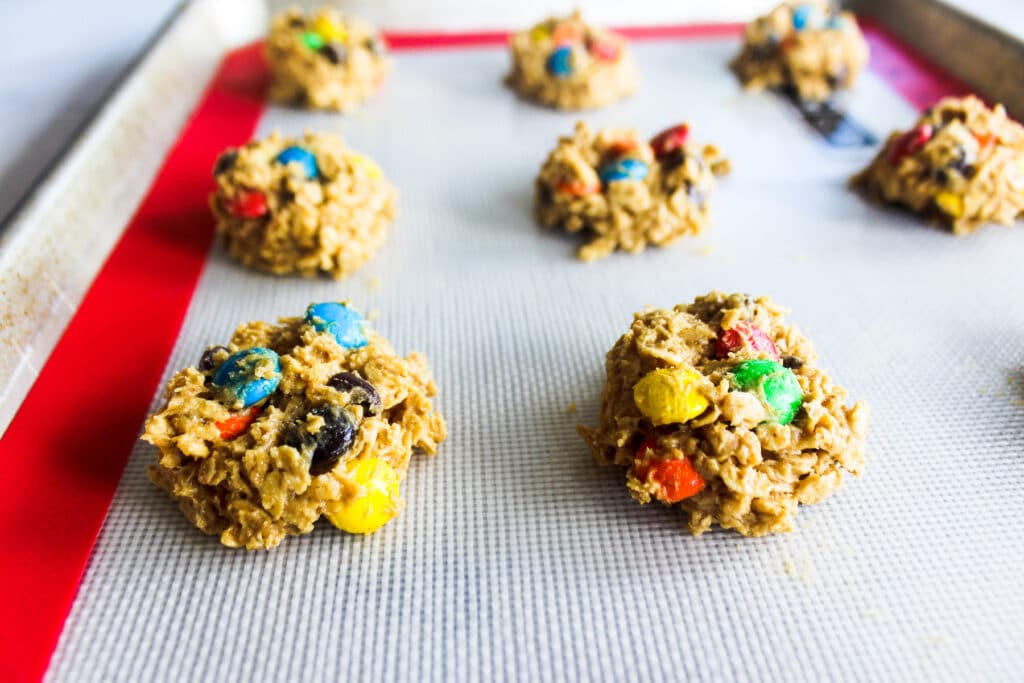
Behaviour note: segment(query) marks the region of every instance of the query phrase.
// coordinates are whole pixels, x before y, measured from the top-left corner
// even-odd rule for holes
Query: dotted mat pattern
[[[226,341],[237,322],[299,314],[310,301],[352,298],[399,351],[423,350],[434,368],[451,435],[436,457],[417,456],[402,490],[408,507],[372,537],[346,536],[324,523],[270,552],[233,551],[198,533],[144,476],[154,449],[140,442],[134,450],[47,675],[49,681],[396,680],[664,680],[909,681],[1014,680],[1024,668],[1024,461],[1023,230],[992,227],[958,240],[904,213],[867,204],[845,188],[845,178],[867,162],[872,150],[830,149],[778,97],[741,92],[724,66],[737,47],[729,40],[645,43],[635,47],[643,79],[636,98],[584,117],[594,125],[631,124],[650,134],[682,119],[692,122],[694,139],[720,145],[735,165],[713,197],[713,225],[705,235],[638,256],[618,255],[593,265],[575,262],[576,238],[539,229],[531,218],[532,181],[549,148],[578,118],[521,103],[500,85],[508,57],[498,48],[400,54],[386,88],[362,110],[345,117],[271,108],[260,131],[332,130],[378,161],[400,190],[400,214],[388,243],[366,268],[342,283],[281,279],[244,271],[215,246],[165,374],[196,361],[205,345]],[[678,511],[631,501],[620,470],[596,467],[573,426],[596,421],[605,353],[644,304],[669,306],[713,289],[768,294],[791,308],[836,381],[872,406],[868,466],[826,502],[802,509],[793,534],[752,540],[721,530],[691,539]],[[841,104],[879,136],[912,120],[915,112],[870,73]]]

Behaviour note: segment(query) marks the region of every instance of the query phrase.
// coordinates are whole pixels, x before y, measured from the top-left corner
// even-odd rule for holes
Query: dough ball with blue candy
[[[300,138],[285,138],[276,134],[221,153],[213,168],[217,187],[209,202],[228,253],[248,267],[280,275],[297,274],[308,277],[324,276],[342,279],[369,260],[385,240],[394,217],[396,193],[375,161],[348,148],[337,135],[309,133]]]
[[[579,12],[563,17],[552,17],[512,36],[509,41],[512,69],[506,80],[509,86],[526,99],[554,108],[575,110],[599,108],[629,96],[636,88],[638,77],[635,63],[628,42],[624,36],[583,22]]]
[[[177,501],[185,517],[204,533],[217,535],[225,546],[253,548],[273,548],[288,536],[310,532],[322,515],[343,532],[363,534],[379,530],[402,510],[400,486],[414,452],[433,454],[446,436],[446,423],[431,405],[436,389],[425,357],[417,351],[401,358],[385,339],[369,330],[363,317],[349,301],[310,303],[303,315],[283,318],[276,325],[260,321],[241,324],[227,344],[213,344],[197,355],[196,365],[176,372],[167,385],[164,405],[147,420],[144,439],[158,448],[157,462],[149,470],[150,479]]]

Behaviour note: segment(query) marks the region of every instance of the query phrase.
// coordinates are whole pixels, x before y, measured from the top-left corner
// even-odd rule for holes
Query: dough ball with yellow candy
[[[698,416],[707,409],[709,402],[699,388],[704,376],[690,365],[676,368],[663,368],[649,372],[634,385],[633,392],[634,401],[640,412],[656,426],[675,423],[684,423]]]
[[[401,506],[399,490],[400,479],[396,470],[387,462],[379,458],[372,457],[349,462],[346,467],[348,475],[359,488],[358,494],[348,500],[329,503],[325,514],[334,525],[343,531],[354,534],[368,534],[376,531],[396,516]]]

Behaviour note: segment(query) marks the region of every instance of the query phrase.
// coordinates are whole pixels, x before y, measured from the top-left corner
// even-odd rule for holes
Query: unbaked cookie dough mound
[[[217,187],[209,202],[229,253],[245,266],[277,274],[299,274],[309,277],[325,274],[338,279],[349,274],[366,262],[384,241],[395,214],[396,193],[375,162],[347,148],[338,136],[308,133],[300,139],[282,138],[277,134],[222,153],[214,170]]]
[[[626,486],[640,504],[654,500],[679,507],[687,515],[690,532],[697,536],[716,524],[748,536],[791,531],[798,505],[824,501],[840,484],[844,470],[856,474],[863,464],[868,415],[866,404],[846,405],[845,394],[818,365],[810,342],[783,318],[784,312],[769,299],[714,292],[670,309],[648,309],[635,315],[632,325],[608,353],[598,428],[577,427],[600,463],[627,466]]]
[[[752,89],[773,88],[792,88],[801,99],[816,101],[826,100],[835,89],[852,87],[868,61],[869,49],[853,14],[849,12],[834,13],[826,1],[783,3],[768,14],[758,18],[746,26],[742,51],[733,61],[731,66],[745,86]]]
[[[627,41],[624,37],[608,30],[587,25],[577,12],[565,18],[551,18],[512,36],[509,42],[513,67],[505,82],[523,97],[554,108],[575,110],[598,108],[624,98],[635,90],[638,78],[635,63]]]
[[[925,112],[910,130],[893,132],[869,166],[851,180],[854,186],[863,189],[868,196],[882,202],[898,203],[947,227],[955,234],[966,234],[989,222],[1009,225],[1024,216],[1024,127],[1010,119],[1000,104],[991,109],[975,96],[962,98],[945,98]]]
[[[709,145],[698,148],[689,141],[689,125],[675,125],[645,142],[636,130],[608,128],[594,134],[586,123],[578,122],[572,136],[562,137],[543,165],[535,184],[535,214],[542,226],[565,229],[570,232],[586,231],[592,237],[576,254],[583,261],[599,260],[618,248],[631,253],[642,252],[647,245],[664,246],[681,237],[700,233],[709,221],[708,200],[717,176],[728,172],[729,164],[716,147]]]
[[[292,8],[274,17],[265,47],[271,75],[270,98],[275,101],[317,109],[349,111],[379,88],[389,69],[385,42],[375,29],[358,20],[345,17],[331,7],[324,7],[305,16],[301,10]]]
[[[425,357],[415,352],[404,358],[395,353],[387,341],[370,330],[365,321],[348,303],[311,304],[304,317],[283,318],[277,325],[257,321],[240,325],[227,346],[208,347],[196,365],[175,373],[165,389],[165,405],[148,419],[143,439],[158,447],[158,463],[149,468],[149,479],[176,499],[184,515],[205,534],[218,535],[225,546],[257,549],[277,546],[286,536],[308,533],[322,515],[347,533],[371,533],[387,522],[402,508],[399,488],[415,448],[432,455],[446,436],[446,424],[430,403],[436,389]]]

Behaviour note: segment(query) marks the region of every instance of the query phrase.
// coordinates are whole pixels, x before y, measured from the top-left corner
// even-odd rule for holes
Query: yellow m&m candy
[[[311,29],[318,34],[327,42],[333,42],[346,43],[348,36],[346,28],[324,16],[320,16],[312,22]]]
[[[641,413],[655,425],[662,425],[674,423],[683,423],[700,415],[708,407],[709,402],[699,389],[703,376],[693,367],[685,366],[680,368],[658,369],[647,374],[634,385],[633,392],[634,402]]]
[[[530,36],[533,43],[540,43],[546,41],[551,37],[551,29],[545,24],[538,24],[531,29]]]
[[[962,196],[951,192],[940,192],[935,197],[935,202],[942,211],[948,215],[958,218],[964,215],[964,201]]]
[[[360,489],[356,496],[348,500],[329,503],[325,514],[331,523],[343,531],[354,534],[369,534],[379,529],[393,518],[400,510],[399,475],[391,465],[382,459],[372,457],[349,462],[346,468],[348,476],[352,478]]]
[[[357,166],[363,168],[367,176],[372,179],[381,179],[383,176],[380,166],[370,159],[360,154],[351,154],[347,157],[353,166]]]

